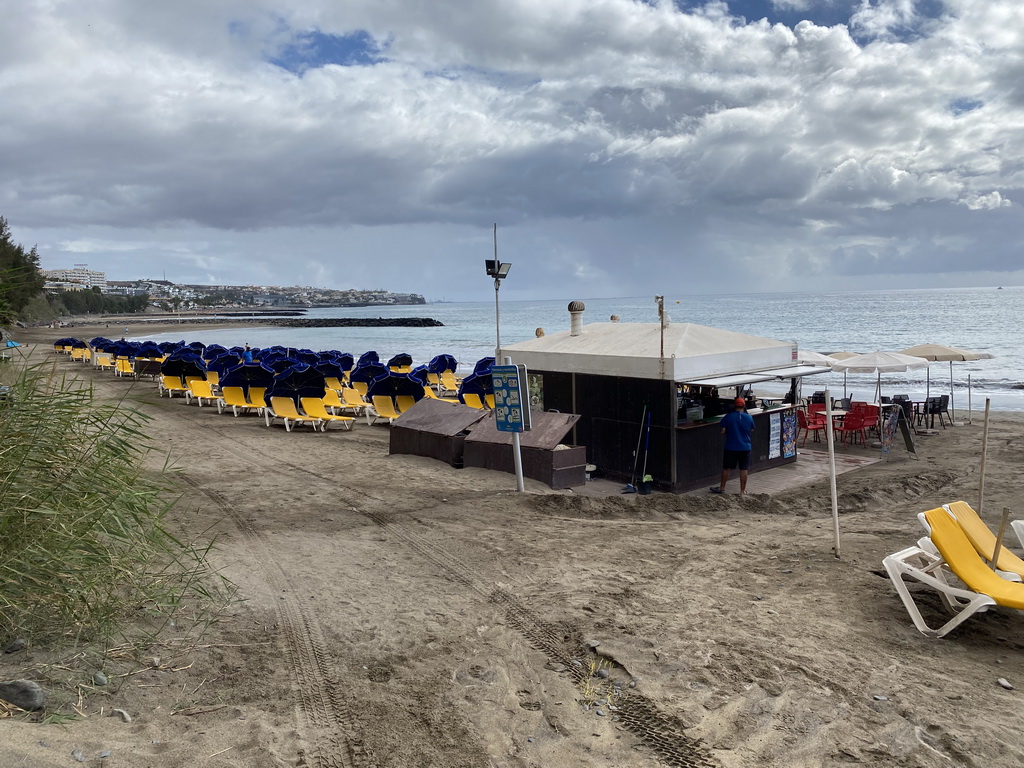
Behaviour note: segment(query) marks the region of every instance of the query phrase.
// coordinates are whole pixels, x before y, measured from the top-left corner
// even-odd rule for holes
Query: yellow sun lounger
[[[249,403],[254,407],[259,408],[259,413],[263,414],[269,406],[265,401],[266,387],[249,387],[247,395]]]
[[[354,423],[354,418],[350,416],[336,415],[328,412],[322,399],[311,397],[302,397],[300,400],[301,407],[307,416],[314,417],[321,420],[321,431],[326,432],[328,425],[332,423],[338,423],[343,429],[352,430]]]
[[[321,399],[328,412],[334,414],[338,414],[338,411],[344,409],[345,405],[342,401],[338,390],[327,387],[324,395]]]
[[[393,423],[401,414],[398,410],[394,401],[391,397],[383,396],[372,396],[372,407],[366,411],[367,419],[368,424],[374,424],[378,418],[383,419],[387,419],[389,424]]]
[[[442,402],[459,405],[460,404],[457,399],[440,397],[435,393],[433,389],[429,387],[425,387],[424,392],[425,397],[433,399]]]
[[[289,433],[292,429],[292,424],[310,424],[315,432],[322,423],[322,419],[299,413],[295,403],[290,397],[272,396],[270,406],[264,413],[266,426],[270,427],[274,420],[281,420]]]
[[[361,414],[366,414],[369,409],[369,405],[363,398],[356,389],[350,387],[346,387],[341,390],[341,395],[343,402],[343,408],[357,416]]]
[[[263,412],[263,407],[254,405],[246,399],[245,393],[243,388],[239,386],[227,386],[222,389],[221,396],[217,402],[218,413],[222,413],[224,409],[230,407],[234,416],[238,417],[239,411],[246,412],[254,411],[261,415]]]
[[[478,410],[486,410],[486,404],[479,394],[468,393],[464,393],[462,397],[465,405]]]
[[[919,546],[911,547],[890,555],[883,560],[883,564],[906,609],[918,630],[930,638],[943,637],[971,616],[997,605],[1024,611],[1024,584],[1005,579],[991,569],[978,553],[956,520],[944,508],[936,508],[923,513],[936,554]],[[905,578],[910,578],[937,591],[946,609],[955,616],[935,630],[929,627],[908,588]],[[965,587],[954,586],[950,581],[951,575],[960,580]]]
[[[942,506],[958,524],[979,555],[987,562],[991,563],[996,543],[996,536],[973,508],[965,501],[957,501]],[[1016,574],[1024,580],[1024,561],[1014,553],[1005,548],[1005,541],[1000,550],[997,569],[1007,573]],[[927,524],[924,513],[920,513],[918,517],[927,529]]]
[[[459,381],[456,377],[453,371],[446,370],[441,373],[440,378],[441,387],[437,393],[443,395],[447,393],[456,393],[459,388]]]
[[[397,409],[400,413],[404,413],[414,406],[417,402],[414,396],[408,395],[399,395],[395,397]]]
[[[160,395],[165,395],[172,398],[177,392],[183,395],[188,392],[187,388],[181,377],[164,375],[161,379],[159,385],[159,391]]]
[[[193,399],[197,400],[199,406],[202,407],[204,399],[210,404],[215,403],[219,398],[213,392],[213,385],[209,380],[201,379],[190,379],[185,392],[186,403],[190,404]]]

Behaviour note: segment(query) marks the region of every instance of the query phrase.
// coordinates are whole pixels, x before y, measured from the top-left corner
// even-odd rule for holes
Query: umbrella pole
[[[836,559],[840,559],[840,536],[835,461],[835,455],[833,423],[830,391],[825,389],[825,403],[826,431],[829,461],[829,467],[831,502],[833,522],[834,546],[834,554]]]
[[[967,424],[973,424],[972,412],[971,385],[971,375],[969,372],[968,377],[968,417]]]
[[[990,405],[990,398],[986,398],[980,463],[979,474],[979,485],[977,510],[980,516],[982,512],[984,493],[985,467],[987,451],[987,444],[989,427]]]
[[[998,571],[998,561],[1007,522],[1009,517],[1010,511],[1010,507],[1004,507],[1001,524],[997,535],[991,562],[991,567],[993,571]]]
[[[878,378],[876,388],[876,396],[875,401],[878,405],[876,410],[877,416],[876,427],[880,441],[882,436],[882,409],[880,384],[881,376],[881,370],[878,373]]]
[[[956,425],[954,398],[953,379],[953,362],[949,361],[950,371],[950,407],[951,417],[950,415],[951,427]]]

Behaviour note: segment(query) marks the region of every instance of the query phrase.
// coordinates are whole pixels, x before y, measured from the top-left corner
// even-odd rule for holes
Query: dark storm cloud
[[[695,290],[811,288],[838,279],[832,287],[868,287],[876,276],[954,284],[1002,273],[1009,284],[1018,274],[1024,177],[1023,8],[1011,0],[978,3],[881,0],[869,4],[823,0],[686,4],[624,0],[461,2],[227,0],[213,5],[196,0],[161,6],[111,0],[82,4],[20,3],[0,31],[0,92],[6,119],[0,134],[0,208],[22,240],[39,243],[45,267],[86,261],[118,278],[157,274],[170,264],[179,282],[232,282],[242,272],[257,282],[388,288],[471,298],[481,289],[475,269],[437,270],[429,264],[474,264],[488,253],[490,225],[497,220],[521,274],[535,274],[528,288],[542,295],[647,293],[666,283]]]

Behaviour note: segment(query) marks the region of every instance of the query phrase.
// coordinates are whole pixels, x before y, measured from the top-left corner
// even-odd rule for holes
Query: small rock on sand
[[[41,709],[45,706],[46,696],[42,688],[35,682],[28,680],[14,680],[0,683],[0,698],[26,711],[36,711]]]

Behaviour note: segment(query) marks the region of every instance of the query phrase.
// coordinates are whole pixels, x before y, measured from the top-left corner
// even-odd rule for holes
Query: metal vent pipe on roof
[[[582,332],[582,315],[585,310],[585,304],[581,301],[576,300],[569,303],[568,308],[570,315],[570,336],[579,336]]]

